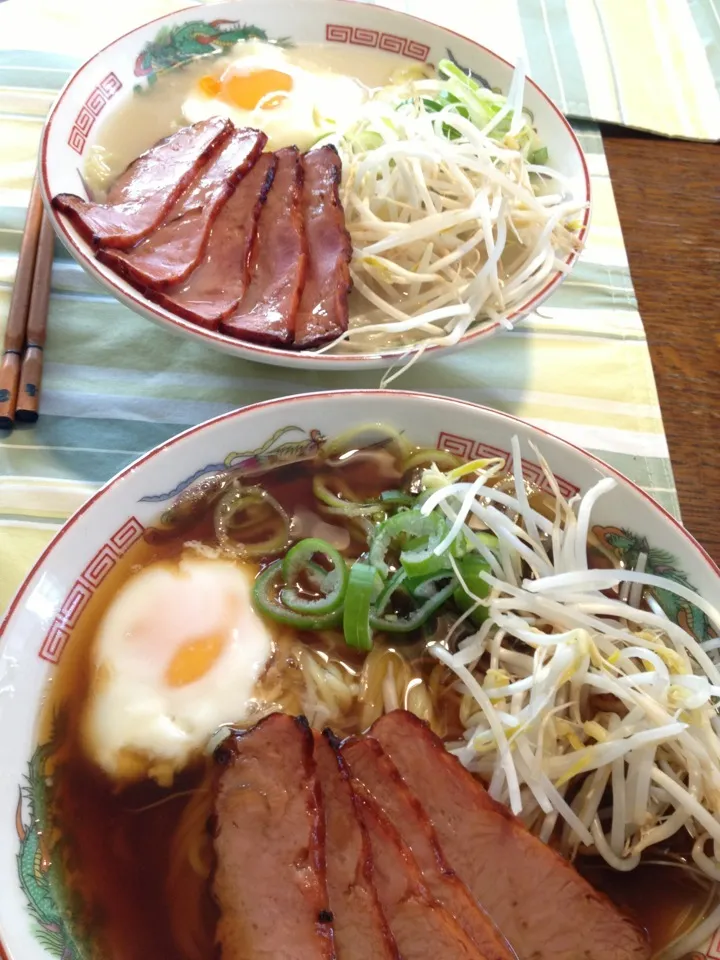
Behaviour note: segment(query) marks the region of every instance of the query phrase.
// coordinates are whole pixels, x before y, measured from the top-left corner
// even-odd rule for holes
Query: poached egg
[[[359,82],[347,76],[301,63],[290,56],[281,47],[267,43],[250,41],[241,43],[234,48],[236,55],[218,74],[207,73],[197,81],[182,105],[183,116],[190,124],[216,116],[226,117],[239,127],[250,127],[262,130],[268,137],[267,150],[274,150],[293,145],[304,151],[313,146],[319,139],[351,123],[355,114],[366,98],[367,91]]]
[[[227,723],[241,723],[248,715],[256,684],[273,652],[272,637],[250,603],[255,568],[225,560],[186,556],[178,562],[155,562],[134,575],[116,594],[99,627],[92,652],[94,669],[84,721],[84,742],[87,753],[112,779],[123,782],[149,777],[165,785],[202,750],[219,727]]]

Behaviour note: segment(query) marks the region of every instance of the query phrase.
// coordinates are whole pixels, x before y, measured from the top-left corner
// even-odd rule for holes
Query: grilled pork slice
[[[351,285],[349,270],[352,248],[339,195],[339,187],[341,176],[341,161],[334,147],[326,146],[309,152],[303,158],[304,185],[303,190],[303,209],[308,248],[308,269],[296,319],[294,346],[299,349],[315,347],[334,339],[348,328],[348,298]]]
[[[416,797],[412,794],[378,741],[371,738],[354,738],[343,743],[340,753],[349,766],[351,775],[363,783],[388,818],[412,853],[430,893],[450,912],[488,960],[513,960],[514,954],[505,940],[465,886],[448,866],[441,851],[432,825]]]
[[[325,876],[324,819],[313,754],[313,736],[304,719],[274,713],[245,733],[236,732],[217,749],[215,757],[218,767],[215,804],[215,831],[214,844],[217,862],[212,887],[220,910],[217,933],[222,960],[327,960],[335,958]]]
[[[176,201],[214,153],[232,133],[234,125],[228,120],[214,118],[185,127],[161,141],[132,162],[109,191],[106,204],[93,203],[71,194],[59,194],[52,201],[53,207],[66,215],[86,240],[97,246],[128,249],[158,226]]]
[[[163,292],[147,289],[148,296],[171,311],[207,329],[216,330],[221,320],[231,314],[247,291],[251,255],[256,236],[257,222],[275,176],[276,155],[265,152],[242,180],[225,204],[213,225],[202,260],[185,281]]]
[[[373,874],[381,905],[403,960],[486,960],[447,909],[432,898],[422,881],[419,869],[409,849],[402,841],[398,833],[370,795],[358,781],[352,781],[360,813],[370,838],[374,870]]]
[[[274,183],[260,216],[250,270],[251,280],[246,294],[233,314],[221,323],[221,332],[237,338],[274,346],[283,346],[292,343],[298,306],[306,275],[307,253],[302,205],[302,163],[297,148],[291,147],[277,151],[277,166]]]
[[[520,958],[536,960],[647,960],[650,954],[648,942],[642,931],[588,884],[565,860],[535,837],[506,808],[492,800],[479,782],[452,756],[424,723],[407,711],[394,711],[379,719],[369,733],[378,740],[424,808],[435,829],[444,857],[509,941]]]
[[[163,291],[187,278],[200,261],[205,251],[213,224],[240,180],[254,166],[267,140],[266,136],[258,130],[242,129],[234,132],[171,208],[160,226],[130,251],[99,250],[98,258],[143,292],[150,288]]]
[[[325,812],[328,896],[333,922],[336,953],[339,960],[399,960],[397,949],[386,920],[382,912],[372,878],[372,865],[369,839],[356,811],[356,803],[344,762],[326,735],[315,734],[315,756]]]

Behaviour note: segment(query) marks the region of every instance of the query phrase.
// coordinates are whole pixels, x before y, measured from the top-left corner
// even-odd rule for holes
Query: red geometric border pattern
[[[77,154],[82,155],[86,145],[87,139],[96,119],[104,108],[106,103],[121,89],[122,84],[115,73],[111,72],[104,78],[92,92],[80,110],[71,129],[67,143]]]
[[[705,960],[720,960],[720,932],[716,932],[712,939],[710,945],[706,954],[698,954],[699,960],[707,959]]]
[[[440,432],[437,445],[439,449],[446,450],[467,460],[483,458],[500,457],[504,459],[508,470],[512,470],[512,456],[510,452],[492,446],[483,442],[444,432]],[[551,493],[550,486],[539,465],[523,459],[522,464],[525,477],[541,490]],[[555,479],[563,496],[569,498],[573,496],[579,492],[579,488],[568,481],[556,475]]]
[[[326,24],[326,39],[330,42],[347,43],[361,46],[374,48],[395,54],[402,55],[423,62],[427,60],[430,50],[428,46],[412,39],[370,29],[338,24]]]
[[[39,653],[40,659],[57,664],[70,637],[70,633],[97,588],[117,562],[143,534],[145,527],[134,517],[130,517],[97,552],[70,589],[46,635]]]

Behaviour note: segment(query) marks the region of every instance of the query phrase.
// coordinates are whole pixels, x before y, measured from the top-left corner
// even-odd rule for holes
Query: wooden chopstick
[[[47,322],[53,260],[54,232],[49,218],[43,213],[37,250],[30,303],[27,317],[25,350],[22,360],[15,418],[19,422],[35,422],[38,418],[38,411],[43,368],[43,353],[46,335]]]
[[[39,183],[36,177],[33,185],[23,237],[5,334],[2,358],[0,362],[0,428],[11,427],[16,409],[22,354],[26,336],[27,318],[42,218],[42,203]]]
[[[6,329],[2,357],[0,361],[0,428],[12,427],[13,420],[20,422],[35,422],[38,417],[43,358],[52,267],[54,235],[49,219],[43,213],[40,185],[37,175],[33,183]]]

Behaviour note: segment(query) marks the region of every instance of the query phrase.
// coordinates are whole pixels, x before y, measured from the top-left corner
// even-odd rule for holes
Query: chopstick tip
[[[37,411],[18,408],[15,414],[15,421],[22,423],[33,423],[37,422],[39,415]]]

